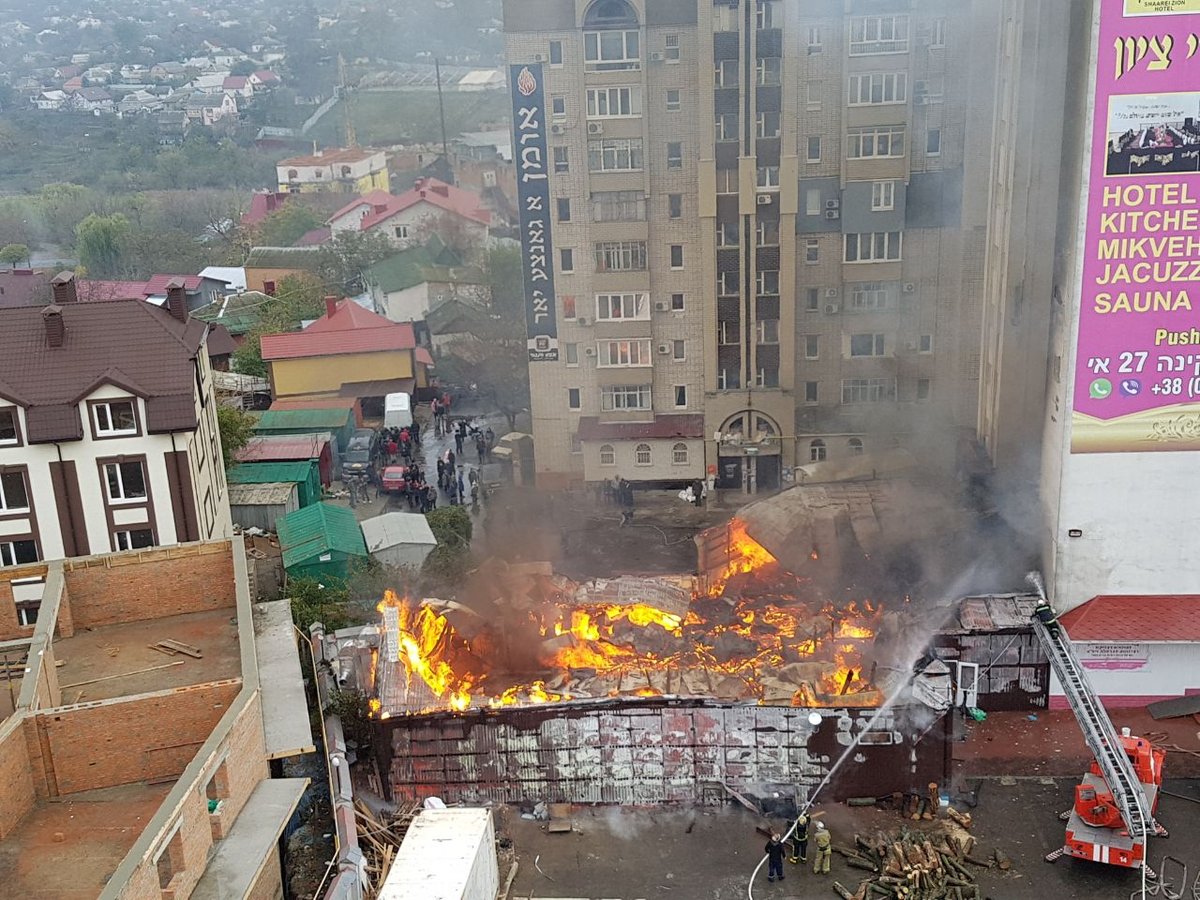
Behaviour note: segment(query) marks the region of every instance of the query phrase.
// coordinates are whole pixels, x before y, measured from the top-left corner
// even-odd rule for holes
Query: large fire
[[[381,602],[383,642],[377,667],[391,666],[393,682],[403,680],[386,698],[372,700],[371,710],[378,715],[536,704],[615,697],[705,696],[801,706],[875,706],[882,700],[866,662],[880,608],[869,603],[811,603],[778,591],[781,581],[800,591],[805,582],[781,570],[773,556],[736,520],[731,524],[727,564],[718,577],[684,597],[678,609],[664,610],[641,598],[623,598],[624,602],[580,602],[574,593],[523,609],[520,622],[498,624],[479,616],[469,620],[471,635],[460,631],[434,601],[421,604],[388,591]],[[514,644],[523,662],[512,663]]]

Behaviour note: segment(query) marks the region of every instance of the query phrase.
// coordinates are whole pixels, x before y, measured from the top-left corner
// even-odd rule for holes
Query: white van
[[[411,426],[413,422],[410,394],[401,392],[388,394],[385,398],[383,423],[385,428],[399,427],[404,428]]]

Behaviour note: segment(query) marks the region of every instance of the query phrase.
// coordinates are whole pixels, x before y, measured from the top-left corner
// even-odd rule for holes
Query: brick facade
[[[24,734],[19,722],[9,720],[0,730],[0,809],[4,809],[4,815],[0,817],[0,840],[6,838],[19,824],[22,817],[33,807],[35,800],[34,785],[30,770],[28,751]]]

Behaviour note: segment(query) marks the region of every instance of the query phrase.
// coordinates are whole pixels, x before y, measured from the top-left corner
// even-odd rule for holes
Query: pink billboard
[[[1200,450],[1200,0],[1100,0],[1100,21],[1085,254],[1075,376],[1072,453]]]

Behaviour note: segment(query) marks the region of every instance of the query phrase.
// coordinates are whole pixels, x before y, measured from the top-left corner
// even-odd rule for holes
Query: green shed
[[[282,552],[285,571],[289,577],[332,577],[347,578],[353,563],[367,560],[368,553],[354,510],[322,502],[286,515],[277,521],[277,532]]]
[[[236,463],[227,472],[227,481],[232,484],[298,483],[298,499],[300,508],[304,508],[318,502],[322,495],[318,459],[297,461],[274,462]]]
[[[356,426],[354,409],[342,408],[312,408],[307,409],[270,410],[263,413],[255,427],[255,432],[260,435],[305,434],[325,432],[331,432],[336,440],[339,452],[345,451]]]

